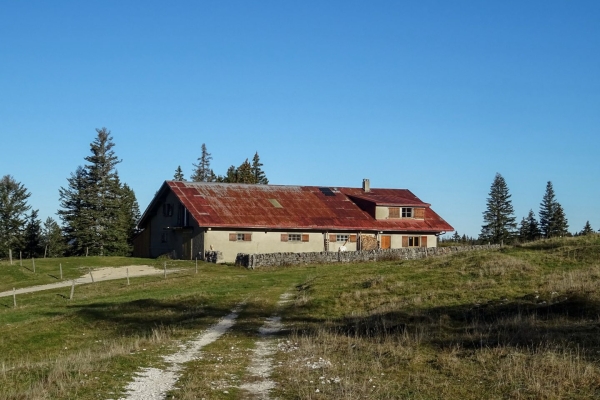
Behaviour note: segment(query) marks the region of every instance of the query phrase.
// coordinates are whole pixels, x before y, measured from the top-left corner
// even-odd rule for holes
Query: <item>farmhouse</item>
[[[141,231],[134,241],[134,255],[141,257],[156,257],[164,255],[180,259],[202,259],[208,250],[220,251],[223,262],[234,262],[238,253],[314,252],[346,250],[350,251],[410,247],[436,247],[438,235],[454,229],[427,204],[405,189],[392,189],[370,188],[369,180],[365,179],[361,188],[266,185],[165,181],[144,213],[138,225]]]

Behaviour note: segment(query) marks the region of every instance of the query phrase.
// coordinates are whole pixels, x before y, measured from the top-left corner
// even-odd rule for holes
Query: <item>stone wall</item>
[[[338,252],[280,253],[258,254],[249,254],[239,253],[236,258],[236,265],[242,266],[253,269],[260,267],[327,263],[352,262],[403,260],[418,259],[427,257],[451,254],[469,251],[499,249],[501,245],[479,245],[475,246],[436,247],[430,248],[409,248],[378,250]]]

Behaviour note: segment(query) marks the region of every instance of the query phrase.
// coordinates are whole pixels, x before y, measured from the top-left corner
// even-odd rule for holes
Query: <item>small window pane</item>
[[[345,234],[340,234],[336,235],[336,241],[339,242],[347,242],[349,239],[349,235]]]
[[[301,234],[288,234],[288,241],[301,241]]]
[[[411,208],[402,208],[402,218],[412,218],[413,214],[413,209]]]

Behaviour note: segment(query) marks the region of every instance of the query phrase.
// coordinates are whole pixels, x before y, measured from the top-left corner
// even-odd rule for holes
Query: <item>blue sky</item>
[[[497,171],[503,175],[509,188],[518,221],[532,209],[537,213],[547,182],[552,180],[558,201],[563,205],[572,232],[581,230],[587,220],[599,230],[600,68],[600,1],[424,1],[414,2],[392,1],[175,1],[56,1],[4,2],[0,12],[0,175],[11,174],[31,191],[30,205],[45,219],[48,215],[58,220],[59,190],[88,154],[97,127],[112,130],[121,179],[132,187],[143,211],[163,181],[171,178],[179,164],[188,178],[204,142],[212,154],[215,173],[224,174],[229,165],[238,165],[258,151],[271,184],[342,186],[359,186],[364,178],[370,178],[372,187],[407,188],[428,203],[462,235],[478,236],[490,186]]]

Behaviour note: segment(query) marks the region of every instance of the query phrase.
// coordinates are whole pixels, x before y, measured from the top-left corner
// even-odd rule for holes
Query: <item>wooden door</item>
[[[384,235],[380,236],[380,248],[383,249],[390,249],[391,247],[391,236],[387,235]]]

